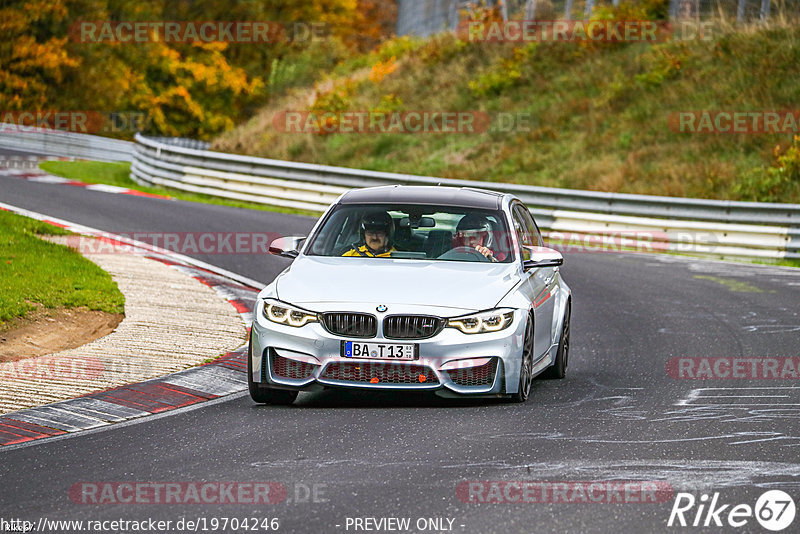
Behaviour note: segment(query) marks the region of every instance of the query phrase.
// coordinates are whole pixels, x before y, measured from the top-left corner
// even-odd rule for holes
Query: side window
[[[543,247],[544,245],[542,236],[540,231],[529,211],[520,204],[517,208],[521,211],[522,219],[529,232],[532,237],[533,242],[535,246]]]
[[[529,246],[533,246],[532,236],[527,228],[523,217],[519,207],[517,205],[513,211],[513,222],[515,231],[517,234],[520,245]],[[520,252],[523,261],[530,259],[530,254],[525,249],[521,249]]]
[[[358,231],[358,225],[361,219],[361,214],[356,211],[348,209],[339,209],[331,215],[330,219],[326,221],[322,229],[312,244],[311,249],[311,254],[316,255],[330,255],[337,256],[344,252],[353,243]]]
[[[353,219],[352,212],[348,214],[346,211],[340,212],[342,216],[335,222],[339,223],[335,225],[331,225],[331,231],[336,239],[333,245],[333,250],[338,252],[338,250],[347,246],[350,244],[351,240],[348,239],[348,229],[352,224]]]

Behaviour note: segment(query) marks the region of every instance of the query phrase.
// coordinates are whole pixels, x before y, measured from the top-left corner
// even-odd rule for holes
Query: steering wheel
[[[459,246],[450,250],[439,256],[439,259],[457,259],[450,256],[453,255],[467,255],[471,258],[476,258],[480,261],[485,262],[490,262],[491,260],[485,256],[473,247],[465,246]]]

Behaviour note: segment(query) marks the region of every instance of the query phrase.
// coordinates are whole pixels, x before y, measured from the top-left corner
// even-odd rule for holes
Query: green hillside
[[[348,60],[312,87],[290,90],[259,111],[249,122],[216,138],[213,149],[274,158],[435,176],[606,191],[710,198],[800,202],[800,138],[790,133],[681,133],[675,130],[675,113],[689,111],[754,111],[793,110],[800,114],[800,26],[785,23],[764,27],[715,29],[707,39],[650,43],[608,43],[574,42],[520,43],[470,42],[448,33],[425,40],[398,38],[384,43],[377,51]],[[284,111],[383,111],[460,110],[511,113],[532,117],[531,128],[477,133],[284,133],[279,118]]]

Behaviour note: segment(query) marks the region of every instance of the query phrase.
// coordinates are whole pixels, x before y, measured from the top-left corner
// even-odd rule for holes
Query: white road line
[[[91,184],[84,187],[88,190],[110,193],[126,193],[130,189],[122,187],[103,184]]]
[[[790,395],[706,395],[699,398],[760,398],[790,398]]]
[[[780,402],[776,403],[758,402],[759,399],[786,399],[790,401],[800,401],[800,387],[782,386],[767,386],[763,387],[742,387],[720,388],[697,388],[690,391],[685,398],[677,401],[674,406],[718,406],[727,407],[736,406],[753,407],[776,406],[784,407],[795,406],[800,406],[798,402]],[[715,399],[728,399],[736,401],[744,399],[753,399],[753,402],[723,402]],[[714,393],[707,396],[704,392]],[[751,393],[762,392],[761,395]]]
[[[68,183],[70,180],[56,176],[46,175],[36,177],[28,178],[28,181],[35,182],[47,183],[56,184],[61,184]]]

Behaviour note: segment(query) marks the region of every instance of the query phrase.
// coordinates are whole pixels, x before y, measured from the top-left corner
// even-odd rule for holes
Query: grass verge
[[[41,162],[39,168],[51,174],[86,183],[106,184],[169,197],[179,200],[241,208],[317,217],[318,213],[298,209],[286,208],[220,198],[207,195],[185,192],[169,188],[141,186],[130,178],[130,163],[124,162],[74,161],[61,161],[54,160]]]
[[[38,235],[62,235],[70,233],[54,226],[5,211],[0,211],[0,330],[5,329],[11,319],[24,318],[27,313],[40,307],[47,309],[83,307],[115,314],[124,314],[124,297],[108,273],[70,248],[45,241]]]
[[[399,38],[384,43],[378,52],[344,63],[326,79],[273,100],[247,123],[219,136],[211,146],[215,150],[293,161],[493,182],[505,182],[586,190],[685,197],[778,202],[800,202],[800,135],[795,138],[797,119],[792,119],[781,133],[717,134],[680,128],[677,118],[684,112],[742,111],[796,110],[800,72],[800,25],[775,22],[768,25],[714,27],[707,38],[683,41],[674,39],[653,43],[535,42],[525,43],[469,42],[447,33],[422,40]],[[358,129],[346,124],[337,132],[337,113],[351,111],[395,113],[422,111],[474,111],[510,121],[504,125],[496,119],[486,131],[418,134],[401,128]],[[312,113],[301,128],[290,128],[281,122],[282,113],[292,110]],[[633,12],[612,10],[608,17],[617,20],[652,20],[653,14]],[[333,134],[315,126],[318,122],[332,127]],[[669,5],[661,0],[649,4]]]

